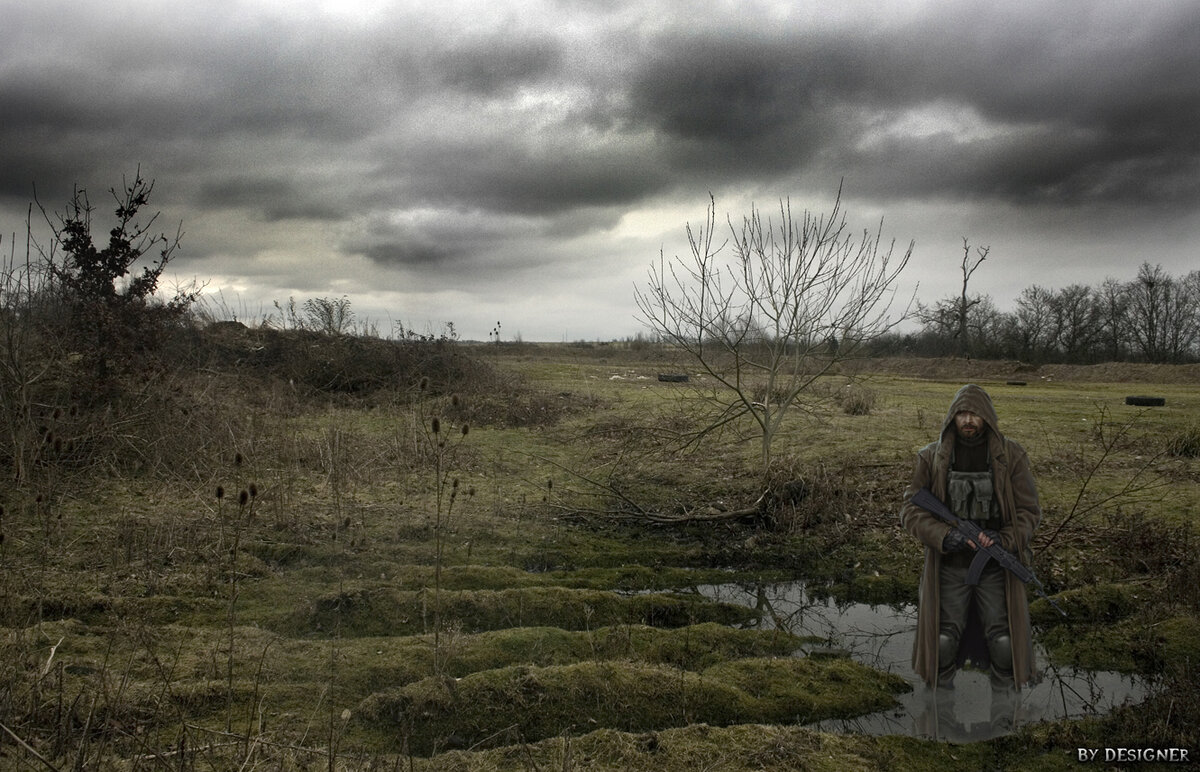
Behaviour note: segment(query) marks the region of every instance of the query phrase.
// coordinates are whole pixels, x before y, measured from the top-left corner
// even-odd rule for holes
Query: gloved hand
[[[991,539],[997,547],[1003,548],[1003,544],[999,532],[989,529],[984,529],[983,533]]]
[[[944,538],[942,548],[943,552],[950,553],[964,550],[969,548],[968,539],[957,530],[951,529]]]

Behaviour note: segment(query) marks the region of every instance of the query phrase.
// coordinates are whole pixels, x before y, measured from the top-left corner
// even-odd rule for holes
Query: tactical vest
[[[949,506],[958,517],[970,520],[983,529],[999,530],[1002,526],[1002,519],[998,502],[995,494],[991,471],[977,472],[963,472],[950,470],[948,482]]]

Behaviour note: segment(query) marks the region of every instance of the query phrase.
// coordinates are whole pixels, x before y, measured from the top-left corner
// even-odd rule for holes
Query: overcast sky
[[[639,331],[633,292],[659,254],[685,254],[684,223],[701,221],[711,192],[723,217],[790,197],[794,208],[826,211],[841,182],[849,223],[916,246],[902,289],[928,302],[957,291],[963,238],[992,250],[971,284],[1006,309],[1023,288],[1133,278],[1140,262],[1158,263],[1177,277],[1200,267],[1200,3],[1180,0],[945,2],[671,2],[667,0],[544,0],[529,2],[233,2],[0,0],[0,225],[6,257],[14,234],[23,257],[25,214],[34,192],[47,209],[60,210],[76,184],[101,208],[112,208],[106,191],[137,171],[156,181],[153,202],[167,230],[183,222],[183,246],[168,273],[182,281],[197,279],[244,320],[271,311],[274,300],[348,296],[359,317],[371,317],[385,334],[396,321],[423,331],[452,320],[466,338],[484,339],[499,320],[506,340],[609,340]]]

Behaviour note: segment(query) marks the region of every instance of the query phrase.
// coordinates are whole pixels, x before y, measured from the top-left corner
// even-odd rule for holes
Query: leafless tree
[[[1034,285],[1025,289],[1017,299],[1015,313],[1018,350],[1021,357],[1028,361],[1039,362],[1053,352],[1055,333],[1052,311],[1053,291],[1038,285]]]
[[[976,255],[973,261],[968,240],[963,238],[963,251],[961,265],[962,281],[960,293],[956,296],[948,296],[937,301],[932,308],[918,304],[917,316],[927,332],[947,341],[954,341],[953,350],[961,356],[971,356],[974,352],[972,345],[980,328],[990,326],[992,320],[987,318],[975,319],[976,311],[986,296],[978,295],[971,296],[968,290],[970,278],[989,254],[990,247],[976,247]]]
[[[968,240],[964,237],[963,242],[964,253],[961,261],[962,279],[961,291],[956,306],[957,335],[960,347],[960,353],[964,356],[968,356],[972,353],[969,324],[969,318],[971,309],[980,303],[981,299],[978,295],[972,298],[968,296],[968,286],[971,276],[986,259],[990,251],[990,247],[976,247],[976,258],[972,264],[971,250]]]
[[[1097,307],[1099,311],[1099,339],[1103,347],[1103,355],[1111,361],[1119,361],[1124,358],[1128,340],[1128,316],[1129,294],[1126,285],[1113,277],[1107,277],[1097,291]]]
[[[1143,263],[1136,278],[1128,287],[1129,304],[1128,309],[1131,337],[1143,357],[1150,362],[1181,362],[1200,338],[1200,321],[1197,317],[1196,306],[1197,299],[1190,290],[1192,284],[1200,283],[1187,277],[1179,281],[1163,270],[1162,266]]]
[[[789,200],[780,202],[778,223],[754,208],[737,224],[728,217],[729,240],[715,244],[716,206],[711,197],[703,226],[686,225],[691,257],[662,258],[635,296],[641,317],[657,335],[687,353],[718,386],[710,396],[716,413],[697,436],[749,419],[759,440],[763,473],[770,469],[772,442],[793,406],[803,406],[815,382],[841,360],[854,356],[859,345],[888,331],[908,314],[894,320],[889,315],[897,278],[910,259],[913,243],[897,257],[894,242],[881,247],[882,221],[878,231],[853,235],[845,222],[840,192],[829,215],[793,214]]]
[[[1057,348],[1062,358],[1069,362],[1079,362],[1085,360],[1094,348],[1102,330],[1101,317],[1102,310],[1091,288],[1084,285],[1074,284],[1055,292],[1051,302]]]

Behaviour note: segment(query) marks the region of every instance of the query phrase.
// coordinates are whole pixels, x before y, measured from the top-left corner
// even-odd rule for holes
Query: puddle
[[[917,615],[915,606],[890,607],[861,604],[836,605],[833,601],[809,598],[802,582],[772,585],[748,586],[733,584],[697,586],[695,591],[711,599],[742,604],[761,611],[760,627],[784,629],[799,636],[817,636],[826,643],[809,646],[847,653],[862,664],[906,678],[914,690],[897,697],[901,704],[887,711],[845,720],[828,720],[811,726],[825,731],[850,732],[876,735],[901,734],[955,742],[973,742],[1007,734],[1020,725],[1041,721],[1105,714],[1118,705],[1143,701],[1147,689],[1142,679],[1112,672],[1050,666],[1046,652],[1035,642],[1035,657],[1042,681],[1013,695],[993,696],[987,674],[971,670],[959,671],[954,690],[929,690],[911,669],[911,651]]]

